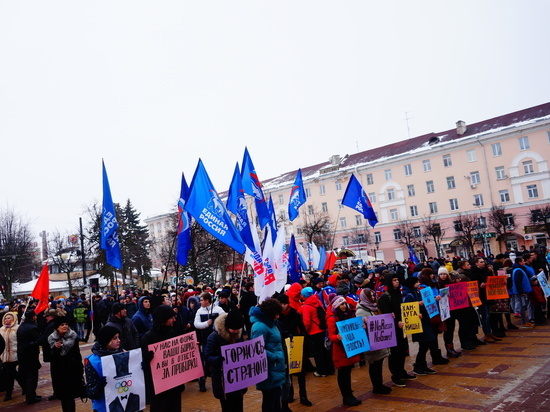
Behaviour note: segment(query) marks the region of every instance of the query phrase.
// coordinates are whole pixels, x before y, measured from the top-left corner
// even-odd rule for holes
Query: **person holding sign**
[[[478,282],[479,293],[479,297],[482,303],[477,309],[481,319],[481,324],[484,335],[484,342],[494,343],[503,340],[493,335],[489,319],[489,307],[487,303],[486,289],[487,281],[487,277],[493,275],[493,271],[492,266],[487,265],[483,257],[476,257],[470,273],[471,280]]]
[[[359,362],[359,355],[355,355],[349,358],[347,356],[342,341],[343,337],[338,333],[337,322],[349,319],[355,316],[347,304],[345,297],[340,296],[336,296],[327,310],[327,316],[328,338],[332,342],[331,349],[332,358],[336,369],[338,370],[337,379],[338,385],[343,398],[344,405],[353,406],[361,405],[362,401],[354,397],[351,387],[351,373],[354,363]]]
[[[222,408],[222,412],[243,412],[243,397],[247,389],[238,390],[230,393],[225,393],[224,387],[222,347],[226,345],[232,344],[243,341],[242,335],[244,322],[242,315],[237,309],[232,309],[229,313],[218,316],[214,323],[214,330],[208,337],[204,350],[205,363],[211,371],[212,381],[212,388],[214,396],[219,400]]]

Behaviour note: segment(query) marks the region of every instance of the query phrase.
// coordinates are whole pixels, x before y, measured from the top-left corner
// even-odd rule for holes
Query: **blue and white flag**
[[[299,253],[297,248],[295,239],[293,234],[290,241],[288,256],[288,269],[289,279],[291,284],[297,282],[301,279],[301,266]]]
[[[104,162],[102,160],[103,180],[103,203],[101,221],[101,225],[100,248],[106,251],[106,262],[110,265],[117,269],[121,269],[122,267],[121,249],[117,230],[118,226],[115,210],[111,194],[110,187]]]
[[[412,247],[413,246],[408,246],[409,252],[409,258],[414,264],[418,264],[419,262],[419,261],[418,257],[417,257],[415,252]]]
[[[244,192],[254,197],[255,201],[256,209],[261,230],[269,223],[270,217],[267,200],[263,192],[262,186],[256,172],[247,148],[245,148],[244,156],[243,159],[241,175],[243,188]]]
[[[320,246],[319,249],[320,259],[317,268],[317,270],[323,270],[326,260],[326,252],[324,246]]]
[[[306,201],[306,193],[303,184],[302,174],[301,169],[299,169],[296,176],[294,183],[291,190],[288,207],[289,220],[292,221],[300,214],[298,210]]]
[[[227,209],[233,213],[236,217],[236,226],[243,241],[250,251],[255,252],[258,250],[253,238],[247,212],[247,206],[245,198],[244,189],[243,191],[239,166],[237,162],[228,193],[228,198],[226,204]]]
[[[232,222],[226,209],[215,189],[203,165],[202,160],[200,158],[190,186],[189,197],[185,206],[185,210],[209,233],[236,251],[241,254],[245,252],[245,246],[239,233]]]
[[[271,235],[271,239],[273,243],[274,244],[275,244],[278,234],[278,228],[275,211],[274,206],[271,195],[269,197],[268,208],[270,215],[270,220],[269,224]]]
[[[352,174],[342,200],[342,204],[360,212],[364,218],[368,220],[371,226],[374,227],[378,222],[377,218],[371,203],[359,182],[353,174]]]
[[[191,217],[185,209],[185,205],[189,195],[189,188],[183,173],[182,174],[182,178],[180,194],[178,202],[178,218],[177,241],[176,258],[179,264],[185,266],[188,260],[188,252],[192,249],[191,230]]]

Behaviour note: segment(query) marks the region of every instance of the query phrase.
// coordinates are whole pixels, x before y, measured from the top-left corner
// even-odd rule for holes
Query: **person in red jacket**
[[[347,356],[342,342],[342,337],[339,333],[336,324],[337,322],[349,319],[355,316],[347,303],[345,298],[341,296],[336,296],[327,311],[328,338],[332,342],[331,349],[332,357],[335,367],[338,371],[337,378],[339,388],[343,398],[344,405],[353,406],[361,405],[362,401],[354,397],[351,387],[351,373],[354,363],[358,363],[360,359],[359,355],[355,355],[349,358]]]
[[[318,296],[310,286],[302,289],[301,294],[305,299],[304,303],[301,309],[303,323],[307,334],[306,339],[310,349],[310,354],[314,357],[317,371],[313,373],[315,377],[326,377],[329,373],[328,353],[324,343],[327,328],[326,321],[326,313],[322,306]]]
[[[296,282],[291,285],[285,293],[289,298],[289,306],[299,312],[301,311],[302,303],[302,297],[301,293],[303,288],[300,283]]]

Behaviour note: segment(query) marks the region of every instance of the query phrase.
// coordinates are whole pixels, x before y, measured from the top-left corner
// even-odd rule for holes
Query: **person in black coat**
[[[39,354],[40,350],[39,345],[41,334],[36,323],[37,316],[33,310],[28,310],[25,315],[23,323],[18,327],[17,336],[18,346],[17,350],[19,365],[19,371],[23,380],[26,393],[26,403],[31,405],[42,400],[41,396],[36,396],[36,390],[38,382],[38,372],[41,367],[39,359]]]
[[[254,292],[254,283],[249,281],[245,286],[241,292],[241,295],[239,304],[239,308],[243,316],[245,324],[245,333],[250,336],[251,326],[249,313],[251,307],[257,306],[258,299]]]

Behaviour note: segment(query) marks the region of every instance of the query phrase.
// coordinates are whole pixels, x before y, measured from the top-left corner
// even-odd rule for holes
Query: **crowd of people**
[[[317,379],[335,375],[344,405],[355,406],[362,402],[354,395],[352,384],[353,368],[367,365],[373,393],[387,395],[393,390],[383,382],[384,358],[394,387],[406,387],[407,381],[438,372],[433,366],[446,364],[466,351],[505,339],[507,330],[535,327],[546,323],[546,298],[536,275],[542,272],[547,279],[549,263],[544,248],[535,248],[520,255],[509,253],[486,257],[480,252],[465,259],[428,259],[422,263],[382,264],[378,266],[305,273],[301,280],[259,303],[255,294],[253,279],[211,285],[201,284],[150,291],[138,289],[124,291],[119,297],[108,292],[95,294],[90,302],[84,294],[50,302],[48,310],[36,314],[32,303],[27,307],[21,302],[8,302],[0,313],[2,324],[0,331],[1,373],[0,390],[5,392],[4,402],[13,399],[15,381],[21,388],[27,404],[39,402],[42,398],[36,394],[38,375],[42,362],[49,362],[53,392],[49,399],[59,399],[64,412],[75,411],[77,398],[90,398],[93,411],[106,411],[104,388],[107,380],[101,366],[101,357],[141,348],[147,399],[151,411],[181,410],[183,384],[164,392],[154,394],[150,366],[154,353],[149,351],[149,345],[196,330],[204,369],[209,372],[196,381],[200,392],[208,392],[208,378],[212,394],[219,400],[222,411],[242,411],[246,389],[225,393],[222,374],[223,346],[262,336],[267,354],[268,378],[255,386],[262,394],[262,411],[288,411],[295,400],[294,379],[298,380],[298,401],[310,407],[316,402],[307,395],[307,378]],[[364,326],[370,316],[392,314],[396,332],[403,328],[401,304],[405,302],[419,302],[423,332],[408,338],[402,333],[396,333],[396,345],[390,348],[373,350],[350,357],[346,355],[337,326],[338,322],[360,316]],[[424,287],[431,290],[437,302],[440,298],[440,290],[453,283],[472,281],[478,282],[481,305],[452,310],[450,318],[443,320],[438,316],[430,318],[420,292]],[[285,339],[304,336],[302,371],[290,375]],[[490,300],[486,296],[487,277],[506,276],[509,299]],[[88,342],[92,333],[95,340],[89,356],[82,360],[79,342]],[[411,371],[405,367],[411,344],[419,344]],[[440,347],[439,334],[444,345]]]

